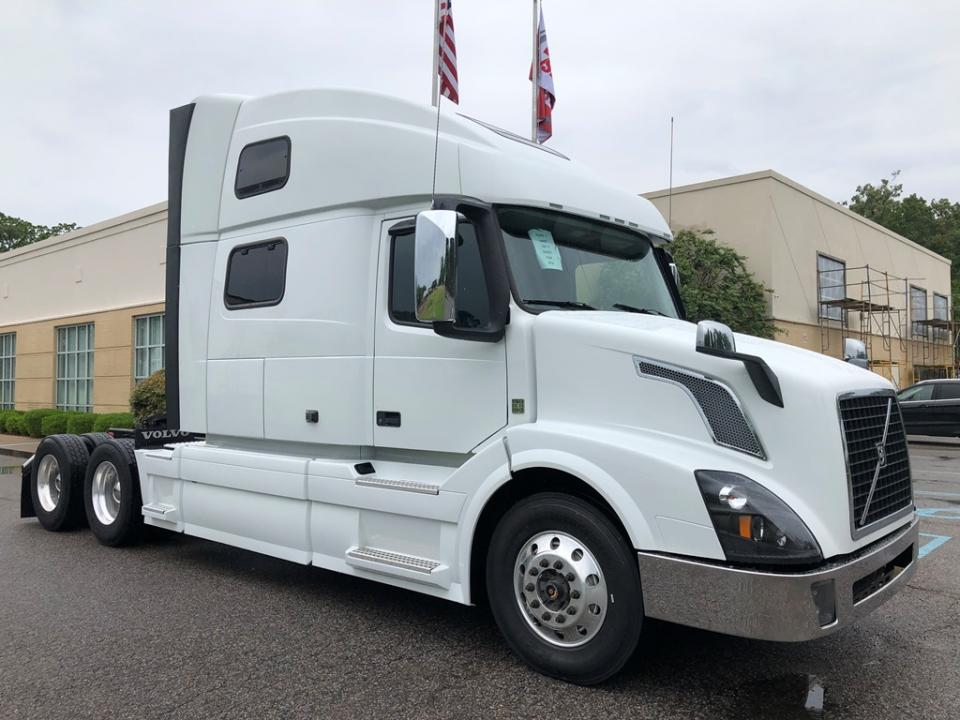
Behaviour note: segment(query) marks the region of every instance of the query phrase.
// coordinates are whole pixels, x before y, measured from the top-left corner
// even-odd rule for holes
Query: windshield
[[[535,311],[554,308],[632,311],[676,317],[678,312],[650,241],[642,235],[600,222],[532,208],[502,207],[497,210],[513,281],[522,303]]]

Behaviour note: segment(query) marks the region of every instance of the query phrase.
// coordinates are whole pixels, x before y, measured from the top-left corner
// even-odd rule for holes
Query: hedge
[[[66,426],[66,432],[72,434],[82,434],[92,432],[97,415],[90,413],[83,413],[75,412],[69,413]]]
[[[42,436],[46,436],[65,433],[67,431],[68,413],[64,412],[57,412],[46,415],[42,418],[41,427],[41,432]]]
[[[43,419],[50,415],[62,412],[55,409],[46,408],[44,409],[36,409],[27,411],[24,416],[23,421],[23,428],[28,436],[35,438],[39,438],[43,437],[42,424]]]
[[[4,410],[0,412],[0,432],[16,435],[23,433],[22,426],[22,422],[25,412],[14,410]]]
[[[132,414],[128,413],[110,413],[97,415],[96,414],[93,426],[93,432],[104,432],[112,428],[134,428],[134,419]]]
[[[165,375],[164,370],[158,370],[136,386],[131,393],[130,400],[131,413],[139,424],[151,417],[165,414]]]

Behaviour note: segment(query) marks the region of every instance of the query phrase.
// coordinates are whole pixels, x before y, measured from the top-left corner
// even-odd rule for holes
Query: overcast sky
[[[674,185],[772,168],[836,200],[849,199],[858,183],[877,180],[899,168],[906,191],[960,200],[960,10],[956,2],[872,0],[777,2],[543,0],[557,93],[552,145],[630,191],[644,192],[667,187],[670,115],[676,116]],[[85,225],[166,199],[167,111],[202,94],[227,92],[254,95],[307,86],[364,87],[429,104],[431,76],[432,0],[188,0],[0,0],[0,211],[42,224],[72,220]],[[523,134],[529,133],[531,0],[456,0],[454,6],[462,111]]]

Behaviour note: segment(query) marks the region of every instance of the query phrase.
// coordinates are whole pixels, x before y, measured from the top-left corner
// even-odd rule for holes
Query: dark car
[[[908,434],[938,436],[960,436],[960,380],[936,380],[922,381],[899,392],[898,397]]]

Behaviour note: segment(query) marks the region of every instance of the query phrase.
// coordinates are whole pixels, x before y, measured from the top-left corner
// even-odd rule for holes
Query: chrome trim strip
[[[768,457],[760,437],[743,406],[738,396],[729,385],[722,381],[691,369],[642,356],[634,355],[633,359],[636,371],[640,377],[673,385],[684,390],[697,410],[711,438],[715,444],[730,449],[764,460]],[[709,421],[700,403],[690,389],[685,385],[670,379],[645,373],[640,369],[641,362],[656,366],[714,384],[722,388],[733,400],[740,412],[747,427],[753,435],[760,450],[759,455],[740,447],[723,442],[717,438]]]
[[[413,481],[378,478],[366,476],[355,479],[355,485],[359,486],[404,491],[432,495],[439,495],[439,486]]]
[[[876,609],[907,584],[918,568],[919,518],[914,517],[913,521],[853,555],[807,572],[766,572],[739,568],[682,557],[638,552],[644,610],[646,616],[736,636],[786,642],[806,641],[827,635],[851,624]],[[874,572],[889,565],[908,549],[912,551],[910,562],[878,589],[855,603],[852,598],[854,585]],[[832,585],[835,617],[833,622],[821,626],[814,590],[825,583]]]
[[[878,454],[878,458],[871,484],[860,521],[860,527],[864,525],[873,499],[881,470],[886,464],[886,445],[888,437],[893,400],[891,397],[887,402],[887,407],[883,432],[880,441],[876,445]]]
[[[866,390],[850,391],[838,394],[836,402],[837,417],[841,432],[841,441],[843,452],[844,467],[847,480],[850,529],[852,539],[857,540],[901,519],[915,511],[915,505],[913,492],[912,469],[910,465],[909,448],[906,457],[907,465],[911,480],[911,502],[899,511],[877,520],[865,526],[858,526],[854,514],[854,508],[852,479],[842,409],[840,404],[841,400],[856,397],[885,396],[896,399],[895,391],[888,389],[872,389]],[[900,421],[906,438],[906,428],[900,412],[899,402],[895,402],[893,406],[900,415]]]

